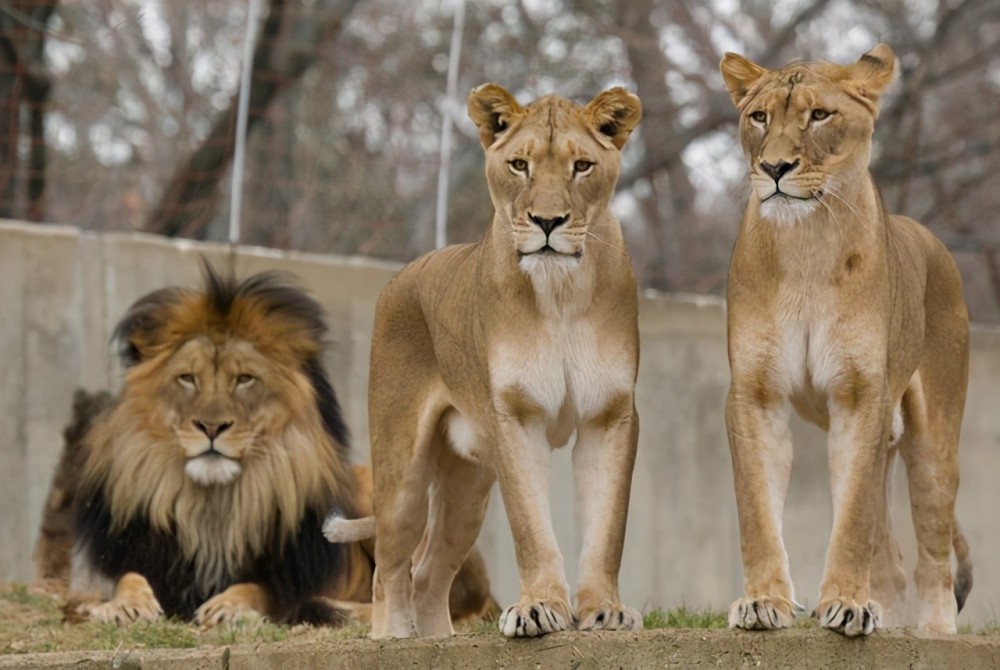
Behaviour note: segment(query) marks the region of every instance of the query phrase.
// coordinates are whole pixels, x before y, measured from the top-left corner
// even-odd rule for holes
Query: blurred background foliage
[[[448,207],[448,242],[477,240],[490,221],[491,207],[482,173],[482,153],[464,109],[466,92],[485,81],[499,82],[525,102],[551,91],[585,102],[609,85],[626,85],[642,97],[646,116],[627,147],[616,203],[641,284],[648,289],[722,294],[728,259],[748,187],[735,134],[736,114],[722,86],[717,64],[726,50],[739,52],[770,68],[804,57],[852,62],[879,41],[887,41],[899,56],[901,77],[883,103],[872,164],[889,209],[921,220],[946,242],[961,266],[972,317],[1000,323],[1000,50],[1000,2],[986,0],[470,0],[465,5],[456,97],[448,98],[445,86],[456,0],[262,0],[256,33],[242,215],[242,243],[282,248],[407,260],[433,248],[442,119],[446,113],[455,120]],[[248,0],[0,0],[0,216],[103,230],[134,230],[199,239],[226,240],[239,71],[248,14]]]

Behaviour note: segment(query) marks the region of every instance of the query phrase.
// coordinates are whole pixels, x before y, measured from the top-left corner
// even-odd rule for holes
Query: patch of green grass
[[[114,624],[94,624],[95,628],[92,644],[94,649],[116,649],[120,647],[131,648],[190,648],[198,646],[199,642],[192,626],[174,621],[167,620],[152,622],[139,622],[126,626],[118,626]]]
[[[0,600],[2,600],[21,605],[45,609],[58,609],[52,598],[39,594],[31,593],[25,585],[21,584],[13,584],[10,589],[0,591]]]
[[[659,610],[654,610],[644,615],[644,628],[649,629],[672,628],[689,629],[722,629],[727,627],[727,614],[709,609],[701,610],[692,609],[682,606],[669,611]]]
[[[247,622],[238,621],[222,628],[217,633],[217,643],[228,645],[242,643],[260,642],[264,643],[279,642],[285,640],[290,630],[287,626],[282,626],[272,623],[251,621]]]
[[[967,635],[992,635],[1000,633],[1000,621],[994,620],[991,623],[977,625],[975,624],[964,624],[957,627],[957,633]]]

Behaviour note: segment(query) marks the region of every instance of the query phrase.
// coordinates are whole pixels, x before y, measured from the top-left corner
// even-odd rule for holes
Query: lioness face
[[[797,63],[772,73],[739,56],[727,54],[722,63],[722,70],[733,99],[740,111],[740,136],[746,159],[752,187],[760,203],[760,217],[781,225],[793,225],[834,199],[847,203],[852,199],[847,187],[863,178],[870,159],[872,133],[877,112],[877,98],[892,79],[894,62],[891,52],[884,56],[874,51],[853,65],[843,66],[830,63]]]
[[[277,387],[295,381],[286,379],[274,363],[263,356],[249,342],[234,340],[217,343],[205,335],[186,341],[165,363],[163,370],[155,376],[161,385],[155,394],[163,411],[162,419],[183,452],[185,475],[200,485],[229,484],[240,475],[246,460],[268,447],[277,427],[288,423],[288,409],[278,399],[282,396]]]
[[[486,172],[491,197],[497,214],[509,224],[510,238],[522,269],[527,270],[539,263],[558,263],[574,265],[585,252],[585,243],[596,220],[607,210],[620,170],[620,148],[641,117],[641,107],[637,97],[620,88],[601,93],[586,108],[555,95],[545,96],[525,107],[520,106],[508,92],[492,83],[474,90],[469,100],[469,114],[477,125],[486,154]]]

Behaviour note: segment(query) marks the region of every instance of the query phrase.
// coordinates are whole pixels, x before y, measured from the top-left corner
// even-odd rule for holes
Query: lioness
[[[535,636],[566,629],[633,629],[643,625],[637,610],[620,604],[617,582],[639,426],[633,397],[638,358],[636,285],[619,226],[608,207],[620,169],[620,150],[642,115],[639,99],[621,88],[607,90],[582,107],[554,94],[523,107],[502,87],[488,83],[472,91],[467,105],[486,153],[486,175],[495,210],[494,221],[479,244],[454,245],[421,257],[403,269],[383,291],[377,304],[372,346],[369,400],[376,525],[376,562],[372,638],[451,634],[448,588],[479,533],[492,483],[498,480],[513,533],[521,579],[521,600],[502,611],[498,626],[507,637]],[[548,490],[550,449],[566,444],[575,431],[574,466],[584,533],[579,586],[573,608],[550,516]],[[426,539],[417,555],[411,559],[426,530]]]
[[[879,97],[894,79],[895,57],[889,47],[881,43],[852,65],[800,61],[773,73],[731,52],[721,62],[722,75],[740,115],[740,133],[753,188],[732,256],[728,289],[728,337],[732,382],[725,409],[739,513],[746,594],[729,608],[729,626],[751,629],[783,628],[791,623],[794,596],[781,535],[781,517],[792,459],[788,408],[827,431],[834,518],[816,615],[821,625],[849,636],[868,634],[880,625],[880,602],[890,623],[906,587],[899,550],[889,530],[888,487],[896,452],[905,461],[919,552],[915,574],[921,630],[954,633],[956,615],[971,588],[971,562],[953,512],[958,482],[957,452],[968,374],[968,322],[959,273],[946,248],[915,220],[887,214],[868,168]],[[952,545],[960,562],[954,589],[949,561]]]

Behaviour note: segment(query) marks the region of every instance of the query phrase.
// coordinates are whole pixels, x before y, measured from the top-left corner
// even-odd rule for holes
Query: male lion
[[[482,241],[435,251],[406,266],[383,291],[377,304],[372,347],[369,405],[376,525],[376,561],[372,637],[451,634],[447,596],[453,579],[479,533],[492,483],[498,480],[514,538],[521,579],[521,600],[502,611],[498,626],[507,637],[536,636],[577,626],[580,630],[641,628],[639,612],[620,603],[617,584],[638,430],[634,393],[638,356],[636,285],[619,226],[608,207],[620,169],[620,150],[642,115],[639,99],[621,88],[608,89],[583,107],[554,95],[546,96],[525,107],[499,85],[485,84],[472,91],[467,104],[486,154],[486,175],[496,214]],[[575,431],[574,465],[583,530],[580,581],[573,608],[548,508],[549,449],[565,445]]]
[[[890,623],[907,586],[899,549],[891,534],[888,500],[892,466],[897,451],[906,465],[918,550],[915,578],[920,605],[919,624],[923,631],[955,632],[955,618],[971,587],[971,562],[953,511],[958,483],[957,451],[968,373],[968,322],[959,273],[946,248],[923,227],[909,218],[887,214],[868,168],[879,97],[894,79],[895,59],[889,47],[881,43],[851,66],[802,61],[772,72],[730,52],[721,61],[721,72],[740,114],[740,132],[753,188],[732,256],[728,289],[728,337],[732,382],[725,409],[739,513],[746,594],[730,607],[729,626],[751,629],[783,628],[791,623],[794,598],[780,527],[792,458],[788,406],[828,432],[834,519],[816,613],[820,625],[850,636],[870,633],[880,625],[880,602]],[[959,566],[953,594],[949,551],[954,547]]]
[[[326,332],[319,304],[278,273],[260,273],[240,283],[221,277],[207,266],[205,292],[167,287],[137,300],[115,330],[127,372],[120,395],[96,418],[80,408],[67,434],[66,469],[76,469],[73,485],[53,488],[60,500],[73,497],[76,519],[72,590],[77,598],[113,586],[113,598],[88,610],[92,620],[120,622],[176,615],[202,625],[217,625],[264,615],[277,622],[342,623],[347,612],[363,612],[371,597],[372,558],[361,544],[330,544],[321,535],[322,520],[332,511],[347,518],[371,512],[370,481],[365,468],[352,469],[348,459],[348,436],[334,392],[320,361]],[[490,594],[480,559],[461,583],[463,600],[455,607],[467,616],[481,610]],[[52,563],[61,545],[42,533],[35,558]],[[49,500],[54,513],[62,507]]]

